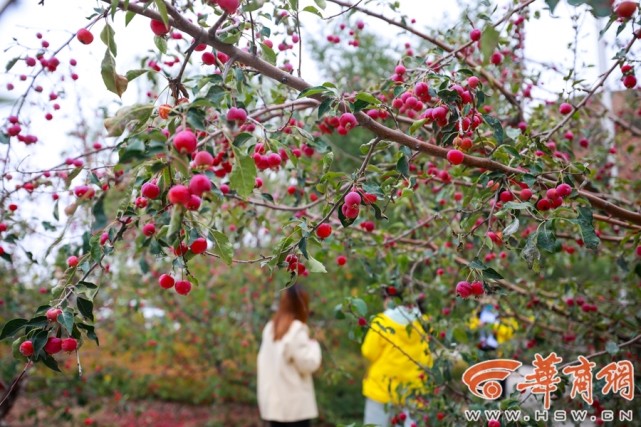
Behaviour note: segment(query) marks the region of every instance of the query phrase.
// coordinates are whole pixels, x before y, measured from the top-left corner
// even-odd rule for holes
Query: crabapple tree
[[[360,272],[359,295],[344,293],[333,314],[348,324],[350,337],[362,340],[374,313],[374,295],[383,289],[411,304],[420,303],[430,320],[423,333],[433,351],[443,355],[425,373],[427,391],[416,392],[425,404],[416,410],[423,416],[460,426],[462,413],[456,405],[469,405],[473,397],[455,385],[453,346],[469,364],[483,358],[467,325],[482,304],[492,302],[502,317],[514,319],[519,326],[503,351],[517,359],[551,349],[571,359],[581,353],[638,359],[641,252],[640,177],[635,167],[641,133],[638,85],[640,19],[637,1],[573,0],[577,15],[603,17],[607,22],[600,37],[610,37],[614,49],[605,70],[593,82],[582,79],[578,67],[563,69],[550,65],[545,71],[562,73],[566,89],[557,93],[544,92],[542,72],[531,70],[524,51],[527,23],[555,10],[559,0],[484,2],[469,9],[453,30],[427,29],[401,13],[398,2],[329,0],[216,0],[164,1],[104,0],[88,8],[85,28],[70,28],[67,43],[50,47],[41,34],[39,47],[13,46],[16,57],[7,64],[9,94],[20,92],[10,113],[3,117],[0,140],[5,148],[0,197],[0,257],[18,281],[35,261],[50,274],[51,286],[16,318],[6,319],[0,339],[13,340],[14,356],[22,361],[59,370],[59,361],[74,352],[80,358],[84,347],[98,342],[101,292],[113,293],[134,283],[111,283],[110,270],[139,259],[143,276],[153,277],[154,291],[185,305],[207,278],[194,272],[198,264],[261,270],[265,275],[284,274],[283,287],[306,276],[310,287],[327,272],[351,270]],[[44,108],[47,120],[55,119],[58,96],[79,78],[67,48],[75,43],[101,57],[95,96],[122,96],[140,86],[149,94],[106,114],[91,143],[85,130],[83,149],[76,155],[38,170],[26,170],[16,152],[24,153],[55,142],[29,118]],[[144,21],[155,50],[139,53],[140,67],[125,72],[117,48],[133,36],[115,24]],[[403,43],[386,52],[371,24],[399,33]],[[309,50],[322,75],[323,84],[309,84],[302,50]],[[30,220],[24,213],[35,206],[52,206],[56,223]],[[51,229],[64,231],[45,251],[27,237]],[[605,87],[616,87],[623,101],[616,112],[603,106]],[[312,33],[323,26],[329,33],[318,39]],[[68,238],[73,228],[83,230],[81,238]]]

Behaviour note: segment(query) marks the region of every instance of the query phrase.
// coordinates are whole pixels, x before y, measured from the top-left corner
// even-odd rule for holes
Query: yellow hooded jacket
[[[369,362],[369,366],[363,382],[363,395],[368,398],[381,403],[403,403],[404,398],[397,393],[397,388],[400,384],[405,390],[412,389],[421,389],[425,379],[425,372],[419,368],[414,361],[431,368],[434,363],[429,348],[427,337],[419,321],[420,313],[417,309],[410,309],[400,306],[393,309],[389,309],[375,317],[361,347],[362,354]]]

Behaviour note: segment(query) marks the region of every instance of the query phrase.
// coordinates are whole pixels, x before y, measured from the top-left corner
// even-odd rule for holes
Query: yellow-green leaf
[[[159,13],[164,24],[167,26],[169,25],[169,18],[168,16],[166,4],[165,5],[164,0],[155,0],[155,3],[157,7]]]
[[[241,197],[246,197],[250,195],[254,189],[256,174],[257,174],[255,164],[252,158],[244,154],[238,149],[234,148],[233,150],[236,161],[230,177],[230,182],[232,189],[236,191]]]

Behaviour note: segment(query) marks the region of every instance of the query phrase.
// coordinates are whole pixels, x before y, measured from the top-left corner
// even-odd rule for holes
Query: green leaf
[[[333,152],[329,152],[324,155],[322,160],[323,170],[322,174],[324,175],[329,171],[334,160],[334,154]]]
[[[129,82],[144,74],[150,72],[150,70],[140,69],[136,69],[134,70],[130,70],[126,72],[125,76]]]
[[[550,11],[550,13],[554,13],[554,11],[560,1],[561,0],[545,0],[545,2],[548,6]]]
[[[128,25],[131,21],[137,14],[135,12],[131,11],[127,11],[126,13],[125,20],[125,26],[129,26]]]
[[[481,261],[477,258],[474,258],[468,265],[469,268],[479,270],[483,270],[487,268],[487,266]]]
[[[135,160],[145,159],[145,146],[142,140],[135,138],[127,140],[126,144],[121,146],[120,150],[118,151],[119,161],[120,164],[124,164],[129,163]]]
[[[65,182],[68,187],[70,185],[72,180],[78,176],[83,169],[84,168],[76,168],[65,178]]]
[[[489,280],[499,280],[504,279],[502,275],[492,268],[488,267],[488,268],[484,269],[482,273],[484,279]]]
[[[108,48],[101,64],[101,74],[106,87],[109,91],[114,93],[121,97],[127,88],[128,83],[127,78],[116,73],[115,68],[115,61]]]
[[[314,0],[314,1],[320,9],[324,10],[326,7],[326,0]]]
[[[83,281],[79,281],[81,282],[78,282],[77,286],[83,286],[89,289],[97,289],[98,286],[95,284],[91,282]]]
[[[519,128],[509,127],[505,130],[505,133],[509,139],[514,140],[516,140],[522,133],[520,129]]]
[[[59,200],[58,200],[54,203],[53,212],[53,216],[56,221],[59,221]]]
[[[580,228],[581,234],[586,247],[590,249],[596,249],[600,243],[600,238],[596,235],[593,224],[593,218],[592,209],[586,206],[582,206],[578,208],[579,217],[576,220]]]
[[[119,0],[111,0],[111,7],[110,11],[111,19],[113,20],[117,11],[119,10],[118,8]]]
[[[45,345],[46,345],[48,338],[48,331],[46,330],[39,330],[32,339],[33,344],[34,348],[34,353],[35,355],[39,355],[43,350]]]
[[[115,58],[117,55],[117,48],[114,37],[115,37],[115,32],[112,27],[108,24],[106,24],[101,33],[100,36],[101,39],[108,49],[113,55]]]
[[[334,99],[328,98],[327,99],[323,100],[321,104],[319,105],[318,110],[318,117],[319,119],[330,109]]]
[[[509,236],[517,232],[519,228],[519,222],[518,218],[514,218],[513,222],[512,222],[504,228],[503,232],[503,236],[504,238]]]
[[[82,329],[86,331],[86,333],[87,337],[95,341],[98,346],[99,346],[99,340],[96,334],[95,335],[95,330],[94,326],[83,324],[85,323],[78,323],[77,326],[80,329]]]
[[[311,96],[330,92],[330,91],[327,87],[323,86],[314,86],[316,87],[311,87],[300,92],[298,98],[311,97]]]
[[[287,236],[282,239],[275,247],[273,253],[274,257],[269,261],[267,265],[271,268],[275,267],[281,262],[282,262],[286,254],[286,251],[293,242],[292,236]]]
[[[358,298],[351,299],[351,303],[354,307],[359,315],[363,317],[367,315],[368,311],[367,305],[362,299]]]
[[[492,127],[494,136],[498,144],[498,145],[502,145],[504,141],[504,131],[502,126],[499,120],[490,115],[484,114],[482,116],[485,122]]]
[[[323,264],[314,258],[310,255],[308,259],[308,270],[312,273],[327,273],[327,272]]]
[[[41,328],[47,326],[49,323],[48,319],[44,316],[36,316],[28,321],[28,322],[25,326],[27,329],[27,331],[34,328]]]
[[[219,34],[219,37],[220,41],[226,44],[234,44],[238,42],[239,41],[242,34],[240,31],[231,31]]]
[[[21,329],[29,322],[26,319],[18,318],[17,319],[13,319],[6,323],[3,328],[0,334],[0,340],[10,337],[17,333]]]
[[[223,86],[215,85],[210,87],[205,97],[209,100],[215,105],[218,106],[225,97],[227,92]]]
[[[230,242],[228,238],[225,234],[221,232],[216,230],[212,230],[211,234],[216,245],[213,252],[220,256],[223,261],[228,265],[231,265],[233,260],[233,249]]]
[[[195,128],[199,130],[205,130],[205,114],[203,110],[193,108],[188,111],[187,116],[187,120],[190,125]]]
[[[140,126],[147,122],[153,111],[153,105],[145,104],[136,104],[119,109],[115,116],[104,120],[104,125],[110,137],[117,137],[122,135],[129,125]]]
[[[307,7],[303,8],[303,12],[308,12],[313,14],[317,16],[322,19],[323,18],[323,14],[317,9],[313,6],[305,6]]]
[[[482,33],[480,42],[481,46],[481,49],[485,63],[488,63],[492,54],[493,54],[498,45],[500,34],[494,27],[490,22],[484,28]]]
[[[77,308],[81,315],[88,319],[92,321],[94,320],[93,313],[93,302],[88,299],[78,296],[76,299]]]
[[[619,347],[617,343],[613,341],[608,341],[606,344],[605,349],[609,354],[614,356],[615,355],[619,352]]]
[[[513,210],[522,210],[534,208],[532,204],[528,202],[509,202],[505,204],[504,205],[504,209]]]
[[[310,258],[307,250],[307,237],[304,237],[299,241],[298,246],[301,251],[301,252],[306,259]]]
[[[46,366],[50,369],[57,372],[62,372],[59,367],[57,362],[51,355],[45,354],[45,356],[41,358],[42,362]]]
[[[547,252],[552,253],[556,252],[557,241],[554,233],[549,227],[550,221],[543,223],[539,230],[537,240],[537,246],[541,249]]]
[[[468,342],[468,336],[464,327],[460,326],[458,326],[453,329],[452,336],[453,339],[456,343],[463,344]]]
[[[421,119],[413,122],[409,129],[410,133],[414,133],[420,128],[427,122],[427,119]]]
[[[409,176],[409,164],[406,156],[404,154],[398,159],[396,167],[397,171],[406,178],[410,177]]]
[[[169,241],[173,241],[179,233],[182,227],[182,221],[184,214],[184,209],[180,205],[175,205],[172,209],[172,213],[167,233],[167,237]]]
[[[584,2],[591,6],[593,15],[598,18],[609,17],[612,13],[612,5],[610,0],[588,0]]]
[[[255,180],[257,173],[255,164],[252,158],[246,155],[242,154],[240,150],[234,148],[235,163],[230,178],[230,183],[233,189],[242,197],[247,197],[252,193],[255,185]]]
[[[166,54],[167,52],[167,43],[165,39],[161,37],[155,35],[154,39],[154,43],[155,45],[162,54]]]
[[[272,48],[263,43],[260,43],[260,46],[263,57],[266,61],[275,66],[277,58],[276,54]]]
[[[165,4],[164,0],[154,0],[154,4],[155,3],[162,20],[165,25],[168,26],[169,24],[169,19],[166,4]]]
[[[371,206],[374,210],[375,214],[375,218],[379,220],[387,220],[388,218],[384,213],[383,215],[381,208],[376,204],[371,204]]]
[[[1,254],[0,253],[0,258],[1,258],[8,262],[8,263],[12,263],[12,258],[10,254],[5,252]]]
[[[71,334],[73,329],[74,320],[74,316],[71,312],[66,309],[58,317],[58,323],[60,323],[64,328],[67,332],[69,334]]]
[[[5,72],[9,72],[17,62],[20,58],[21,57],[16,57],[12,59],[6,64],[5,71]]]
[[[251,1],[247,1],[243,6],[243,11],[246,12],[252,12],[258,10],[263,6],[263,1],[253,0]]]
[[[380,104],[380,100],[372,95],[368,93],[364,92],[361,92],[356,95],[356,99],[359,100],[366,102],[371,105],[376,105]]]
[[[246,142],[253,138],[254,136],[253,134],[245,132],[238,134],[234,140],[233,145],[236,147],[240,147]]]
[[[106,193],[103,194],[96,202],[92,208],[92,213],[94,217],[94,221],[92,225],[92,232],[100,230],[106,226],[108,222],[108,219],[104,211],[104,200]]]

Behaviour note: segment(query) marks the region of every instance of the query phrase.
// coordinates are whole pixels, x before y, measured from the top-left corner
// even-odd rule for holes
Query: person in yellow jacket
[[[427,335],[421,324],[422,315],[418,307],[401,305],[391,306],[391,296],[386,293],[385,305],[386,310],[375,317],[371,322],[361,348],[362,354],[369,364],[363,383],[363,394],[366,399],[364,419],[364,424],[388,427],[392,416],[389,405],[406,406],[406,396],[413,390],[422,390],[426,374],[424,369],[432,367],[433,361],[429,348]],[[396,419],[408,427],[414,423],[406,410]]]

